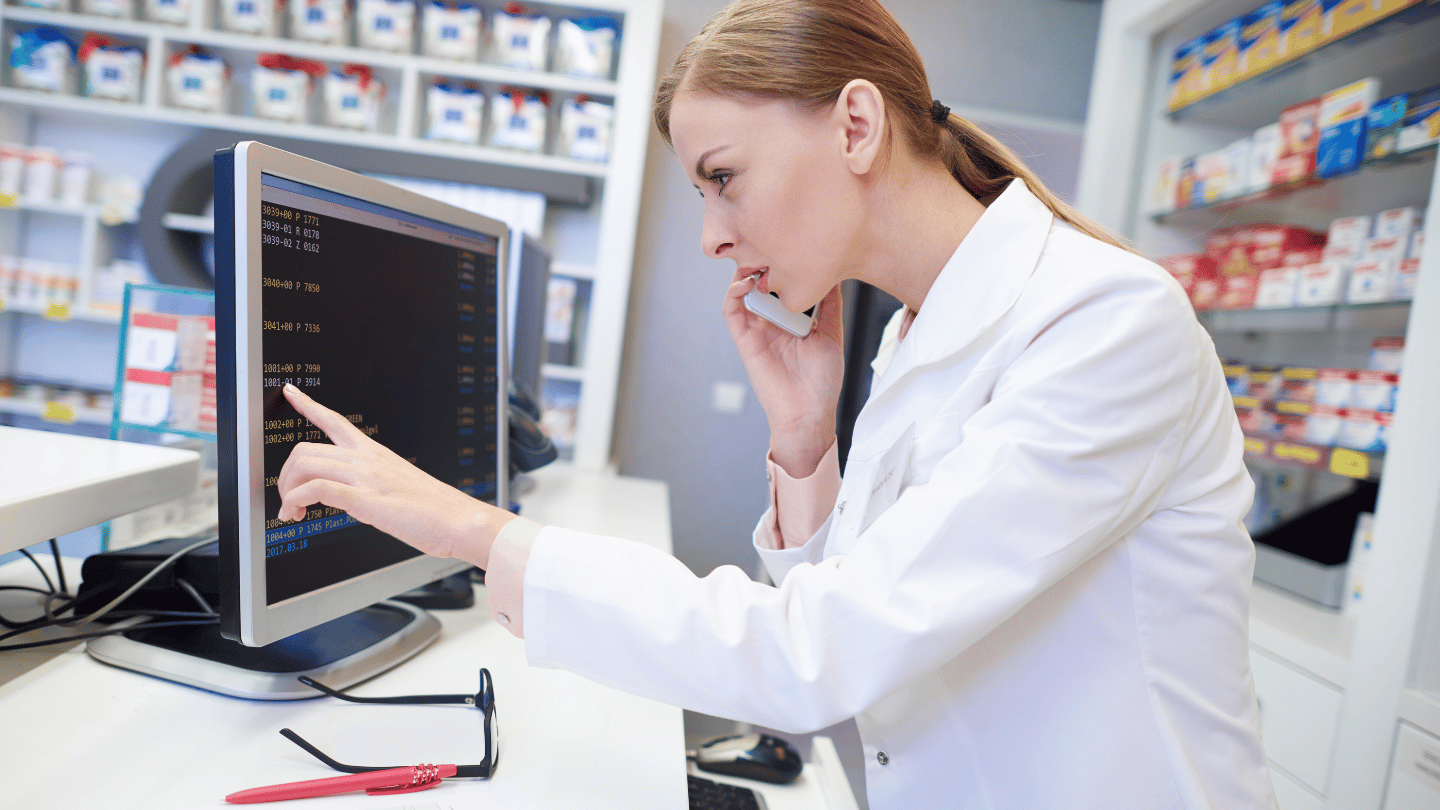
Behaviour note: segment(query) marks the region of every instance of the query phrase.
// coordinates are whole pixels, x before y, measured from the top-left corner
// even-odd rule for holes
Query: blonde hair
[[[895,130],[916,154],[938,156],[953,176],[972,196],[987,203],[1012,179],[1021,179],[1055,216],[1090,236],[1129,251],[1129,245],[1058,198],[1010,149],[972,123],[953,113],[937,123],[924,65],[913,44],[890,13],[875,0],[736,0],[719,13],[682,49],[671,69],[658,83],[653,119],[667,143],[671,143],[670,110],[680,87],[720,95],[734,94],[789,100],[816,110],[832,105],[849,81],[859,78],[871,81],[880,91]]]

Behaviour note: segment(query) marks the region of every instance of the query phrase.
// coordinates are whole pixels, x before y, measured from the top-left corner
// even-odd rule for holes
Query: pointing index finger
[[[292,384],[287,383],[282,390],[286,398],[294,408],[327,435],[336,446],[352,448],[367,438],[358,428],[342,415],[312,399]]]

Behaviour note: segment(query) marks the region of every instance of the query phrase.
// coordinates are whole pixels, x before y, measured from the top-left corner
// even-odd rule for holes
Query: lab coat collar
[[[941,360],[964,349],[998,321],[1015,303],[1038,262],[1053,221],[1053,214],[1028,188],[1022,180],[1016,179],[989,205],[937,277],[908,332],[875,385],[872,398],[912,368]]]

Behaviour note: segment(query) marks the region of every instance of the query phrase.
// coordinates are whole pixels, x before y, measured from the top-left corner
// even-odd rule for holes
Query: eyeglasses
[[[348,695],[341,691],[332,689],[306,676],[300,676],[299,681],[329,696],[355,703],[422,705],[455,704],[473,706],[484,712],[484,757],[479,765],[457,766],[455,777],[490,778],[498,761],[498,729],[492,679],[487,669],[480,668],[480,689],[476,694],[426,695],[387,697],[361,697]],[[290,729],[284,727],[279,733],[333,769],[348,773],[360,773],[404,766],[360,766],[343,764],[329,757]]]

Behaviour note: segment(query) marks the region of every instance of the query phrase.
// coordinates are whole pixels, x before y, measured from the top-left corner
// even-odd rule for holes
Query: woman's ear
[[[857,79],[849,82],[841,91],[834,105],[833,114],[843,133],[842,158],[854,174],[867,174],[875,165],[885,144],[886,120],[886,111],[883,98],[878,88],[869,80]]]

